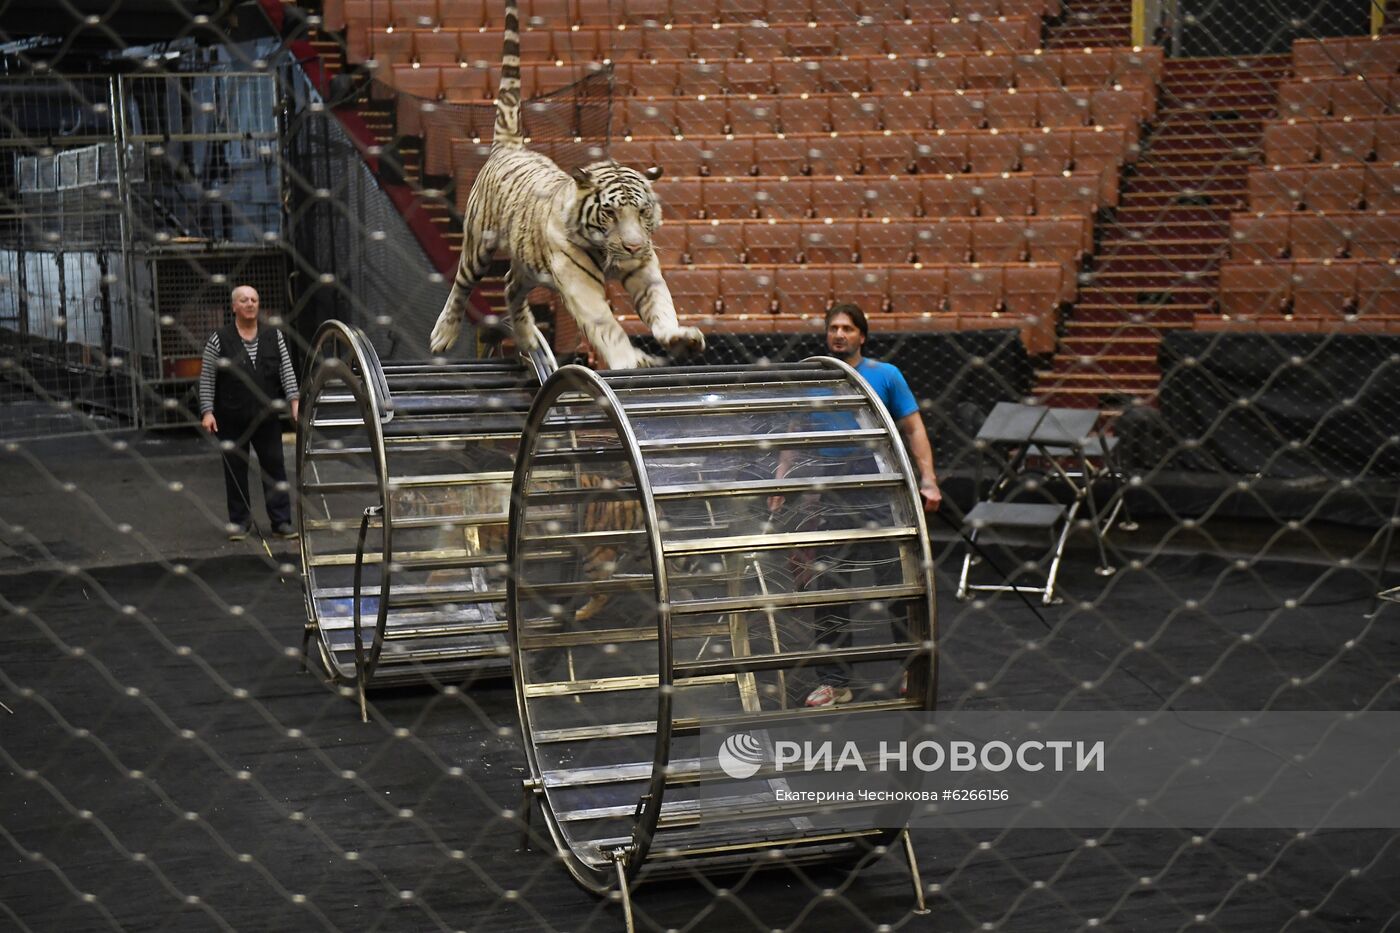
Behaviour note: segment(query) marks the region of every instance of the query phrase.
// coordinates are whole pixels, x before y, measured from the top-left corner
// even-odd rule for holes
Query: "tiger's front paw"
[[[438,318],[430,335],[430,348],[433,353],[441,353],[453,346],[459,337],[461,326],[461,317],[445,309]]]
[[[609,353],[600,354],[604,370],[624,370],[648,368],[665,365],[665,361],[661,358],[643,352],[628,344]]]
[[[667,353],[674,357],[685,357],[702,353],[706,345],[704,336],[698,328],[692,327],[679,327],[672,331],[655,334],[656,337]]]

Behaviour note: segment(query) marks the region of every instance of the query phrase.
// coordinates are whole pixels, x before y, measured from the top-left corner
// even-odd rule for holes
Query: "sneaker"
[[[850,689],[843,687],[838,687],[822,684],[815,689],[806,697],[805,706],[812,708],[822,708],[851,702],[853,695]]]
[[[240,524],[230,523],[228,527],[228,532],[227,536],[229,541],[240,541],[246,538],[249,533],[249,526],[245,524]]]
[[[276,537],[286,539],[294,539],[300,536],[295,527],[289,522],[282,522],[277,524],[273,528],[273,533]]]

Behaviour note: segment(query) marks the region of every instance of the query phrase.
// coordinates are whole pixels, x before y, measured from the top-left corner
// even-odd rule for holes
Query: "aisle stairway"
[[[1288,56],[1167,60],[1157,122],[1146,137],[1135,173],[1125,179],[1121,202],[1112,221],[1103,225],[1093,268],[1081,277],[1083,285],[1051,369],[1039,377],[1038,394],[1052,404],[1080,407],[1117,407],[1154,400],[1160,378],[1156,357],[1163,332],[1192,326],[1195,312],[1205,310],[1215,293],[1218,262],[1228,239],[1230,210],[1243,206],[1248,166],[1257,162],[1263,121],[1275,111],[1278,81],[1290,70]]]

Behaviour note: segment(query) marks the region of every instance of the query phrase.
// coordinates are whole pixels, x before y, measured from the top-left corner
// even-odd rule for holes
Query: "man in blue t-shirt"
[[[826,313],[826,341],[830,354],[853,367],[869,384],[893,417],[907,444],[919,474],[919,490],[925,511],[938,510],[942,497],[938,485],[931,445],[916,401],[901,371],[895,365],[863,357],[862,351],[870,330],[864,313],[854,304],[835,304]],[[828,495],[826,527],[860,527],[870,521],[889,522],[888,508],[866,502],[860,491],[843,495]],[[808,707],[825,707],[852,701],[849,668],[834,663],[816,666],[818,684],[805,698]],[[845,604],[823,607],[815,621],[817,643],[832,649],[845,648],[852,642],[849,626],[854,608]],[[884,578],[898,571],[887,562],[872,558],[858,545],[836,555],[823,555],[820,561],[833,567],[868,563],[875,572],[877,585],[895,582]],[[845,587],[848,572],[831,569],[819,575],[811,585],[817,588]],[[818,450],[820,457],[851,457],[851,450],[844,448]],[[793,467],[791,457],[781,457],[777,472],[780,479]],[[776,511],[785,504],[782,496],[772,496],[769,502],[769,510]],[[894,622],[898,634],[903,638],[906,621],[897,613]],[[854,473],[875,471],[856,460],[851,467]],[[833,413],[823,417],[841,417]]]

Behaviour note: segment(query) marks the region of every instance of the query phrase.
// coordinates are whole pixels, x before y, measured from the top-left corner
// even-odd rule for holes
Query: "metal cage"
[[[320,662],[332,680],[356,684],[362,700],[368,686],[457,681],[470,677],[504,675],[509,667],[504,613],[507,503],[515,455],[527,411],[540,383],[556,366],[546,348],[527,361],[508,359],[383,364],[360,329],[332,320],[319,329],[309,361],[300,424],[297,465],[307,624],[304,649],[315,635]]]
[[[530,772],[525,794],[539,799],[552,838],[567,868],[585,887],[599,892],[681,866],[723,868],[827,858],[893,842],[900,829],[817,830],[810,804],[773,805],[771,768],[738,780],[725,772],[715,737],[740,732],[760,737],[780,725],[933,707],[936,674],[935,605],[930,548],[915,477],[892,418],[853,368],[821,356],[793,364],[597,373],[575,365],[561,368],[540,389],[525,426],[511,497],[508,599],[515,684]],[[824,708],[806,707],[809,690],[827,679],[846,682],[850,701]]]

